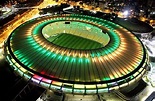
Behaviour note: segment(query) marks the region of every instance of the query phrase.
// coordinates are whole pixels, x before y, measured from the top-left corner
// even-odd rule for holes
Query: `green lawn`
[[[52,36],[49,38],[47,39],[54,44],[58,45],[59,46],[65,47],[73,49],[94,49],[103,47],[103,45],[98,42],[88,39],[78,36],[72,34],[63,33],[59,34],[55,35],[57,36]]]

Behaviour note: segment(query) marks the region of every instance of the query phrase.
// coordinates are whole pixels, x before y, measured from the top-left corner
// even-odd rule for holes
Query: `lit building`
[[[121,90],[129,89],[138,83],[146,72],[148,68],[149,62],[149,58],[146,50],[144,46],[140,40],[133,34],[129,31],[122,27],[116,24],[109,21],[89,16],[73,14],[63,14],[65,15],[46,16],[38,18],[33,19],[21,25],[12,32],[6,41],[4,46],[5,54],[6,59],[14,70],[14,72],[18,74],[27,80],[31,80],[38,85],[47,89],[54,91],[60,90],[66,94],[94,95],[99,94]]]

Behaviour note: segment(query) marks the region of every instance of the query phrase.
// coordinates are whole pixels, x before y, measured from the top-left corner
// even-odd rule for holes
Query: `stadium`
[[[147,52],[144,45],[142,43],[137,37],[129,31],[119,25],[109,21],[94,17],[84,15],[72,14],[60,14],[62,15],[44,16],[30,20],[23,24],[18,27],[13,31],[5,42],[4,49],[6,59],[17,74],[21,76],[26,80],[30,80],[42,87],[53,91],[60,90],[67,94],[75,94],[86,95],[101,94],[107,92],[111,92],[116,90],[120,90],[125,88],[129,88],[139,82],[148,69],[149,59]]]

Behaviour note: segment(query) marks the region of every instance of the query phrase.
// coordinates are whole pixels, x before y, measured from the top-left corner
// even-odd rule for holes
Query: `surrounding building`
[[[139,38],[144,39],[150,39],[151,38],[151,34],[153,31],[153,27],[150,25],[137,19],[138,18],[116,18],[114,22],[124,27],[139,37]]]

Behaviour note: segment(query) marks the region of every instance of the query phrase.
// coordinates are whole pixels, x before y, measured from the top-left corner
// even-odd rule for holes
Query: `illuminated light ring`
[[[88,16],[70,14],[72,15],[65,15],[49,16],[33,19],[23,24],[13,31],[5,45],[5,51],[6,59],[15,70],[18,73],[26,79],[30,79],[35,82],[46,88],[54,90],[55,89],[61,89],[67,93],[91,94],[107,92],[111,90],[118,89],[129,85],[140,79],[146,71],[147,65],[149,61],[148,56],[144,47],[140,40],[131,33],[125,29],[120,26],[108,21]],[[76,21],[85,23],[93,25],[102,29],[110,36],[110,40],[108,44],[103,47],[95,49],[72,49],[59,46],[51,43],[44,38],[42,34],[42,28],[47,25],[53,22],[58,22],[61,21]]]

